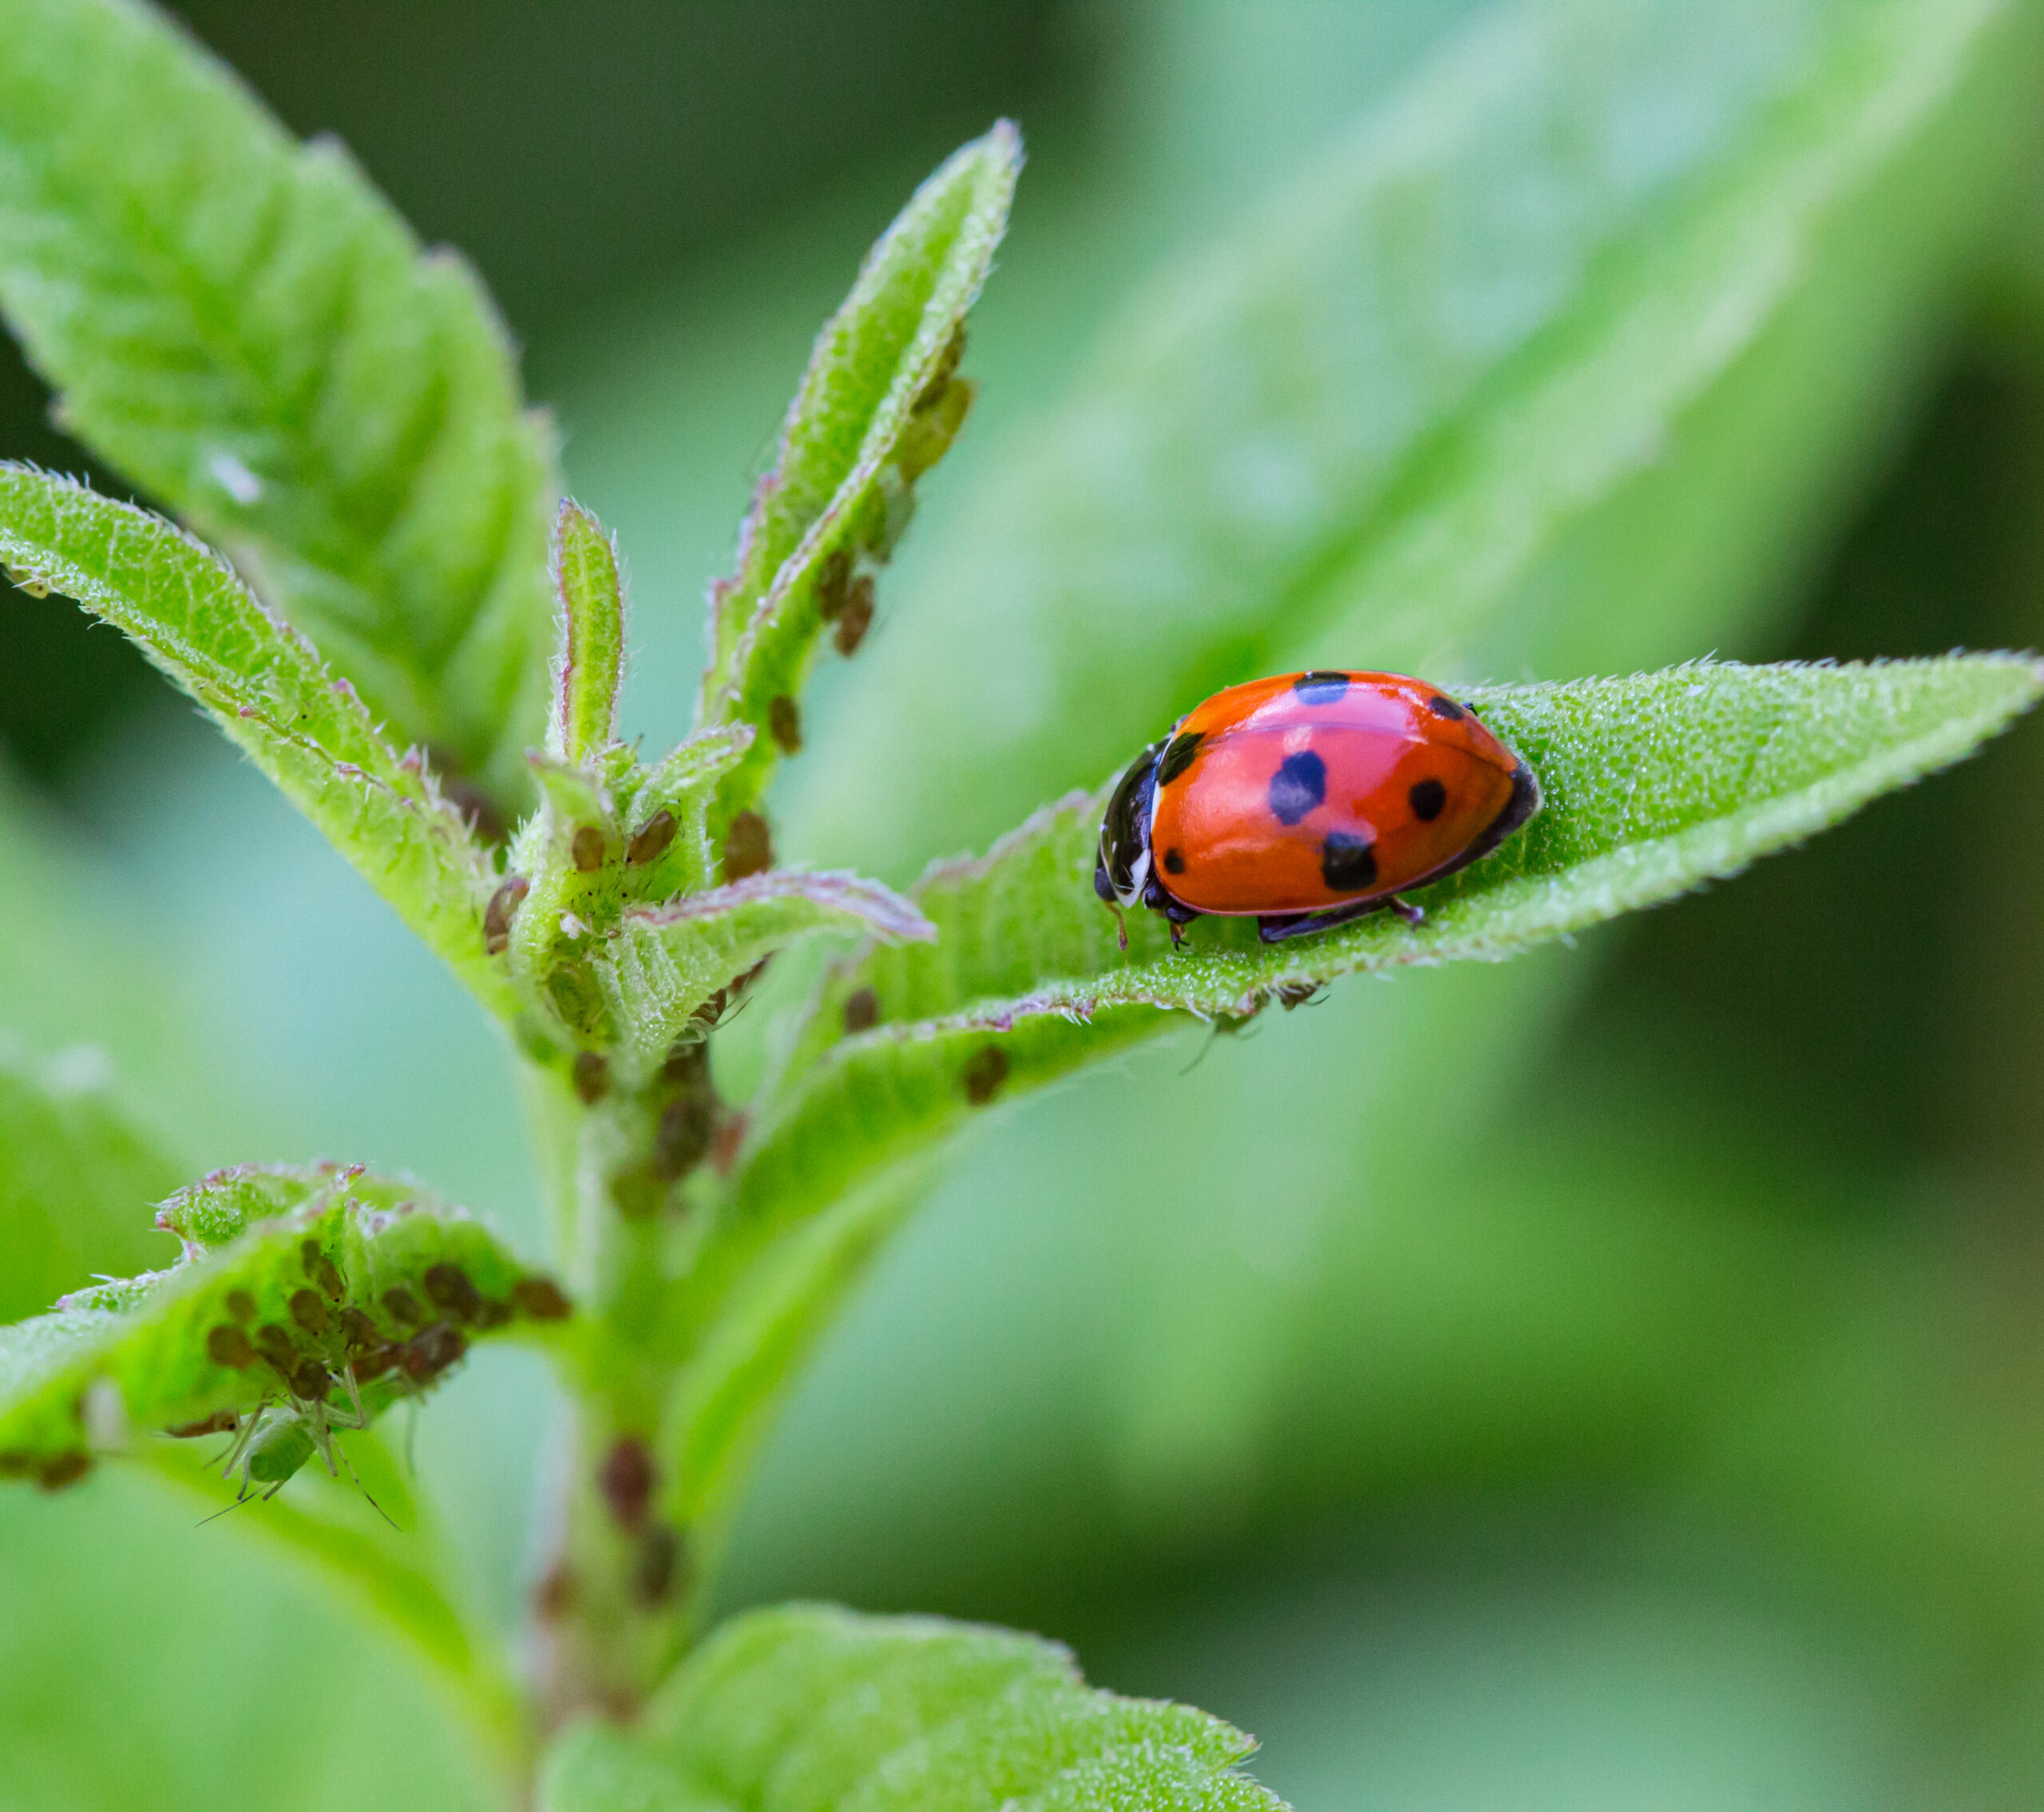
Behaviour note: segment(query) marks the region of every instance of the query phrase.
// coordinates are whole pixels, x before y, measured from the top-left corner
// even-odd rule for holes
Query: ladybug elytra
[[[1383,672],[1317,671],[1270,678],[1224,690],[1196,707],[1134,762],[1115,789],[1102,823],[1094,884],[1101,899],[1118,909],[1144,905],[1166,915],[1176,943],[1186,923],[1202,915],[1255,916],[1266,943],[1319,932],[1380,908],[1416,924],[1424,915],[1398,894],[1439,879],[1487,855],[1538,812],[1541,794],[1532,770],[1464,706],[1427,682]]]

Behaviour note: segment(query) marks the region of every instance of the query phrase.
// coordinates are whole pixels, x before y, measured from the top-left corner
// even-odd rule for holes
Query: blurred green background
[[[1304,1808],[2031,1806],[2044,1802],[2044,1282],[2038,1161],[2044,1137],[2044,726],[2030,722],[1973,762],[1710,894],[1518,963],[1353,984],[1230,1041],[1190,1033],[984,1126],[838,1327],[776,1434],[736,1546],[728,1603],[801,1595],[1002,1620],[1067,1639],[1101,1684],[1194,1700],[1259,1735],[1258,1774]],[[787,854],[866,861],[894,880],[1017,815],[997,796],[918,799],[913,775],[853,763],[913,741],[972,560],[969,525],[1150,272],[1242,220],[1487,8],[1417,0],[946,6],[937,0],[294,9],[221,0],[180,11],[302,133],[337,133],[427,237],[461,245],[492,283],[563,433],[570,486],[620,532],[636,607],[630,729],[671,737],[691,708],[703,584],[719,572],[814,330],[913,182],[998,113],[1020,119],[1031,149],[1013,231],[972,332],[982,401],[886,588],[873,659],[818,683],[811,746],[778,797]],[[42,1054],[95,1046],[190,1166],[327,1153],[414,1169],[537,1244],[539,1212],[503,1052],[466,1000],[309,830],[103,629],[19,598],[0,599],[0,726],[14,839],[0,903],[31,930],[0,963],[6,1026]],[[406,1657],[270,1561],[240,1517],[203,1530],[139,1482],[106,1476],[58,1501],[0,1496],[0,1806],[481,1804],[470,1766]],[[1643,482],[1624,522],[1634,554],[1586,544],[1544,574],[1556,587],[1644,569],[1677,601],[1583,659],[1900,655],[2044,641],[2044,371],[2030,294],[2010,272],[1946,286],[1862,368],[1774,512],[1697,518],[1695,492]],[[529,1509],[553,1410],[536,1364],[489,1352],[434,1403],[418,1461],[461,1548],[477,1601],[509,1621],[538,1544]],[[12,353],[0,355],[0,450],[79,470]],[[1032,799],[1101,777],[1091,742],[1142,732],[1092,721],[1017,779]],[[1722,407],[1694,459],[1765,468],[1755,429]],[[1995,194],[1987,238],[2005,251],[2038,238],[2026,188]],[[1532,632],[1480,651],[1499,679],[1572,645]],[[8,1317],[42,1307],[50,1280],[0,1270]],[[1750,31],[1761,14],[1726,0],[1698,29]],[[142,1240],[83,1268],[151,1262]]]

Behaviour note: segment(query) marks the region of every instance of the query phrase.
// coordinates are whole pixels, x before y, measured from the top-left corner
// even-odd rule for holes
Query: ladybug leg
[[[1424,909],[1403,900],[1394,894],[1385,897],[1380,903],[1383,907],[1392,912],[1408,927],[1418,926],[1426,916]]]
[[[1329,930],[1379,909],[1388,903],[1383,898],[1356,902],[1320,912],[1262,916],[1258,918],[1259,939],[1268,944]]]
[[[1182,945],[1184,936],[1183,927],[1201,915],[1197,910],[1188,907],[1174,899],[1167,898],[1162,908],[1169,924],[1175,951]]]

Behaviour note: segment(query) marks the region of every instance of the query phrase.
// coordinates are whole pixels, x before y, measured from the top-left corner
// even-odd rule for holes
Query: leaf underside
[[[1162,1812],[1162,1808],[1273,1812],[1283,1803],[1238,1770],[1252,1742],[1219,1720],[1186,1706],[1120,1698],[1085,1686],[1068,1652],[1030,1636],[926,1619],[868,1617],[830,1607],[798,1604],[747,1614],[727,1623],[665,1683],[632,1730],[581,1723],[561,1738],[544,1765],[539,1800],[547,1812],[733,1812],[770,1804],[779,1812],[934,1812],[964,1805],[1004,1806],[1029,1812]]]

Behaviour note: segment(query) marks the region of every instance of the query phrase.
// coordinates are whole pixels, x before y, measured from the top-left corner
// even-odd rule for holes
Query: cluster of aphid
[[[442,1260],[427,1268],[418,1280],[425,1300],[401,1284],[384,1291],[379,1304],[391,1328],[350,1303],[343,1274],[316,1239],[303,1240],[299,1256],[307,1284],[291,1293],[286,1306],[291,1325],[257,1320],[259,1305],[248,1290],[232,1289],[223,1300],[229,1319],[209,1328],[204,1345],[213,1363],[239,1371],[265,1367],[282,1387],[277,1402],[264,1398],[246,1414],[229,1410],[165,1431],[177,1438],[232,1433],[221,1468],[224,1475],[242,1469],[241,1501],[258,1483],[273,1493],[316,1452],[332,1475],[338,1471],[331,1430],[366,1427],[371,1418],[362,1399],[362,1386],[389,1378],[392,1395],[421,1395],[466,1354],[469,1328],[487,1331],[523,1315],[541,1321],[564,1319],[571,1311],[566,1298],[550,1280],[537,1276],[518,1279],[506,1302],[485,1298],[460,1266]],[[346,1410],[333,1401],[337,1389],[347,1398]]]

